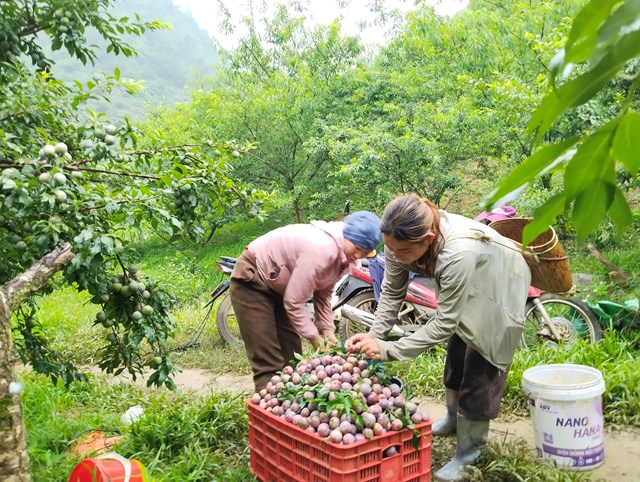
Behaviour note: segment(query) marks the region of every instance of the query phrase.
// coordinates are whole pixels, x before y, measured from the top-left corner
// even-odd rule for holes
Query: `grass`
[[[240,396],[223,392],[195,398],[189,394],[179,395],[164,391],[152,391],[123,383],[109,383],[105,377],[96,377],[83,384],[75,384],[67,391],[61,384],[54,386],[40,375],[25,372],[20,378],[25,386],[23,405],[29,440],[29,450],[33,480],[66,482],[74,466],[85,456],[74,456],[67,453],[78,436],[86,431],[101,430],[107,433],[125,433],[125,440],[113,449],[122,455],[142,461],[155,481],[233,481],[240,482],[254,480],[248,469],[246,408]],[[124,429],[118,419],[126,407],[137,404],[145,408],[144,423],[133,424],[129,429]]]
[[[521,385],[523,371],[531,367],[545,364],[570,363],[592,366],[601,372],[605,381],[606,391],[603,395],[603,407],[605,422],[611,428],[622,425],[629,425],[640,427],[640,334],[628,338],[613,330],[606,330],[599,344],[591,345],[582,340],[569,349],[562,350],[544,346],[538,346],[533,349],[517,351],[508,376],[501,410],[525,416],[528,412],[527,400]],[[415,396],[443,399],[444,389],[442,382],[445,354],[445,350],[440,347],[435,347],[411,362],[390,362],[390,370],[405,380]]]
[[[226,392],[197,397],[109,382],[105,377],[90,377],[89,383],[72,385],[69,391],[36,374],[23,371],[21,378],[25,385],[23,402],[28,434],[33,480],[65,482],[78,459],[66,454],[70,443],[82,431],[99,429],[124,431],[126,441],[114,448],[123,455],[143,461],[155,481],[253,481],[248,468],[248,452],[246,410],[241,399]],[[178,302],[171,314],[177,325],[175,336],[168,344],[176,349],[193,340],[202,326],[198,347],[173,353],[176,366],[205,369],[215,373],[250,374],[243,348],[225,344],[220,340],[215,325],[215,308],[210,314],[205,307],[212,289],[222,279],[214,264],[220,255],[237,256],[251,239],[275,226],[246,223],[220,230],[209,245],[200,247],[184,244],[168,244],[156,238],[139,239],[136,246],[144,256],[139,265],[143,273],[169,286],[177,296]],[[551,363],[578,363],[597,367],[603,374],[607,389],[603,397],[605,423],[608,428],[624,425],[640,426],[640,333],[633,327],[625,332],[605,330],[603,340],[596,347],[582,342],[568,351],[542,347],[517,353],[508,378],[502,408],[503,413],[528,414],[527,401],[521,386],[522,373],[527,367]],[[91,326],[97,308],[71,288],[61,288],[41,299],[39,314],[40,329],[53,339],[52,347],[80,365],[90,365],[102,344],[103,329]],[[540,462],[523,441],[490,444],[469,481],[587,481],[587,475],[561,471]],[[445,354],[443,347],[435,347],[412,362],[389,363],[389,371],[401,377],[416,396],[443,398],[442,376]],[[620,302],[639,295],[636,286],[623,290],[610,282],[604,269],[584,248],[567,245],[573,271],[595,273],[594,284],[579,294],[593,301],[604,299]],[[640,270],[640,250],[631,236],[601,250],[610,260],[637,277]],[[432,450],[433,470],[450,459],[454,450],[452,438],[434,438]],[[119,421],[122,412],[136,403],[145,406],[145,422],[124,430]]]
[[[547,482],[587,482],[592,479],[588,474],[567,470],[561,470],[547,463],[540,463],[540,459],[532,453],[525,440],[519,439],[513,441],[491,442],[483,453],[477,465],[469,469],[466,482],[520,482],[524,481]]]
[[[631,298],[638,298],[640,294],[640,255],[637,241],[640,237],[640,214],[636,214],[634,221],[623,234],[615,234],[612,227],[600,228],[599,232],[590,240],[610,262],[632,277],[628,286],[622,287],[613,282],[609,275],[609,270],[595,258],[587,248],[586,243],[581,245],[571,243],[564,244],[573,273],[591,273],[594,278],[592,285],[581,289],[579,296],[592,302],[596,302],[600,300],[608,300],[620,303]]]
[[[505,392],[505,400],[511,408],[526,411],[526,400],[523,400],[520,382],[524,370],[532,366],[557,363],[571,363],[592,366],[601,372],[605,382],[606,390],[603,396],[603,411],[605,422],[611,428],[620,425],[632,425],[640,428],[640,333],[633,338],[628,338],[613,330],[607,330],[599,345],[590,345],[582,340],[569,350],[559,350],[542,346],[534,351],[522,351],[517,354],[507,381],[507,388]]]
[[[73,287],[63,286],[48,296],[42,297],[39,301],[39,309],[38,314],[39,326],[46,338],[50,340],[52,348],[66,358],[78,364],[95,364],[95,355],[103,344],[107,330],[93,325],[96,313],[99,311],[98,306],[89,302],[91,296],[87,293],[78,293]]]

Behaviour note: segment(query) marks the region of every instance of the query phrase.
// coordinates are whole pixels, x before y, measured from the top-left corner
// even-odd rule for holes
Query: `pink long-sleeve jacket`
[[[313,221],[309,224],[292,224],[275,229],[261,236],[250,243],[247,248],[256,258],[258,274],[264,283],[274,291],[282,295],[284,306],[295,329],[302,336],[309,339],[319,335],[319,330],[334,330],[333,314],[331,308],[331,298],[334,285],[344,275],[350,272],[355,264],[349,263],[344,253],[343,222]],[[315,326],[305,305],[309,295],[313,295]]]

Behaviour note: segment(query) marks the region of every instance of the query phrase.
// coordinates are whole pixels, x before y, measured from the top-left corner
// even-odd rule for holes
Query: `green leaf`
[[[171,217],[170,220],[172,225],[179,229],[182,229],[183,225],[181,221],[174,217]]]
[[[579,242],[584,242],[589,234],[594,231],[605,217],[609,208],[613,201],[616,188],[615,184],[612,184],[605,180],[597,180],[590,186],[584,186],[587,188],[576,197],[573,207],[572,217],[576,230],[576,235]]]
[[[534,212],[533,220],[528,224],[523,231],[523,245],[527,246],[540,234],[547,230],[547,228],[553,224],[559,214],[565,210],[566,204],[566,198],[563,193],[558,193],[550,198]]]
[[[620,0],[591,0],[588,4],[583,7],[574,19],[570,33],[565,46],[565,57],[562,65],[573,63],[581,63],[589,58],[593,49],[596,44],[596,36],[599,27],[609,15],[614,5],[620,2]]]
[[[110,253],[113,249],[114,243],[113,245],[113,240],[111,237],[105,236],[100,236],[100,241],[103,247]]]
[[[181,180],[188,171],[187,170],[183,165],[179,164],[175,164],[171,172],[172,172],[174,178],[178,180]]]
[[[177,387],[173,380],[171,378],[167,378],[164,383],[167,388],[173,392],[177,392]]]
[[[640,17],[640,0],[626,0],[605,22],[599,30],[597,36],[597,42],[596,46],[597,50],[592,54],[592,60],[600,58],[602,50],[606,48],[627,32],[637,28],[635,25]]]
[[[503,201],[505,197],[517,191],[554,167],[565,160],[561,155],[571,147],[578,141],[579,137],[573,137],[554,144],[546,145],[538,150],[531,156],[516,167],[512,171],[500,184],[497,190],[492,193],[484,203],[488,208]]]
[[[617,185],[616,185],[613,202],[610,207],[609,216],[612,221],[616,226],[617,231],[621,234],[627,226],[631,224],[633,220],[633,215],[625,196]]]
[[[420,445],[420,438],[421,434],[420,430],[415,429],[413,432],[412,437],[411,444],[414,450],[418,450]]]
[[[146,383],[147,388],[148,387],[150,387],[155,384],[156,384],[157,381],[159,376],[159,371],[155,371],[149,378]]]
[[[550,91],[544,98],[534,113],[528,125],[528,129],[531,133],[538,127],[537,139],[539,139],[551,126],[559,115],[567,109],[584,103],[590,99],[614,76],[627,61],[640,53],[640,30],[636,30],[622,37],[618,43],[611,47],[596,66],[573,80],[566,83],[555,90]]]
[[[167,380],[168,374],[166,367],[162,367],[159,371],[159,374],[158,379],[156,383],[157,386],[160,386]]]
[[[640,114],[635,112],[630,111],[625,114],[621,120],[616,132],[613,142],[612,149],[612,154],[615,159],[622,164],[634,175],[635,175],[640,167],[640,140]]]
[[[568,200],[573,199],[588,186],[601,179],[615,185],[615,171],[613,162],[610,155],[610,150],[613,136],[619,119],[617,118],[604,125],[587,137],[578,147],[576,153],[568,164],[564,176],[564,184],[565,194]]]
[[[117,67],[115,67],[114,70],[114,76],[116,80],[120,80],[120,69]]]

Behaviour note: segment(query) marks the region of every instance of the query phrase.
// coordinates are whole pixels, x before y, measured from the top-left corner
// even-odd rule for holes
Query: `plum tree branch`
[[[158,180],[161,179],[160,176],[155,175],[135,173],[120,171],[114,171],[95,168],[87,167],[78,168],[77,165],[70,164],[70,165],[65,166],[65,169],[73,171],[82,171],[93,172],[112,175],[132,177]]]
[[[608,274],[612,281],[616,284],[622,287],[628,287],[631,276],[616,265],[607,259],[593,244],[589,243],[588,242],[587,247],[594,257],[604,266],[609,270]]]
[[[4,121],[13,117],[17,117],[26,113],[26,111],[22,110],[21,111],[13,112],[0,116],[0,121]]]
[[[70,262],[74,255],[70,244],[66,243],[57,247],[52,251],[44,256],[22,274],[9,281],[0,289],[10,312],[13,312],[30,293],[35,293],[41,289],[52,275],[63,268]]]

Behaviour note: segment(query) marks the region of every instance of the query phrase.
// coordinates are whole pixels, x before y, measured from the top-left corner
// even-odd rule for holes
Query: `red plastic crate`
[[[331,443],[310,432],[280,418],[252,403],[247,400],[249,423],[250,460],[252,473],[262,482],[426,482],[430,481],[431,455],[431,420],[416,425],[414,429],[420,431],[418,449],[412,448],[413,429],[385,433],[372,439],[348,445]],[[383,457],[383,452],[394,445],[399,450],[396,455]]]

